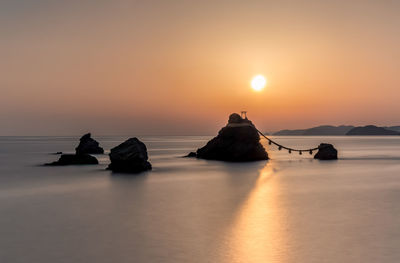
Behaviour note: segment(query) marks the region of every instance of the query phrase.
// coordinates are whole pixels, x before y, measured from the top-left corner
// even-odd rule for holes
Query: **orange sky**
[[[0,135],[67,135],[91,131],[96,134],[213,134],[225,123],[229,113],[246,109],[260,130],[273,131],[285,128],[304,128],[323,124],[398,125],[399,99],[400,33],[400,3],[396,1],[111,1],[50,1],[8,0],[0,2],[0,91]],[[255,74],[264,74],[268,80],[268,85],[260,94],[251,90],[249,83]]]

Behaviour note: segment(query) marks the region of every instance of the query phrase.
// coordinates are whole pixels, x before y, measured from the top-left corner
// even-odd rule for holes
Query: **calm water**
[[[313,146],[320,142],[331,142],[338,148],[341,159],[337,161],[322,162],[313,160],[309,154],[289,154],[269,148],[270,161],[241,164],[236,164],[181,158],[185,154],[204,144],[210,137],[141,137],[148,147],[154,170],[139,176],[112,175],[104,169],[109,161],[107,155],[99,155],[100,166],[41,167],[37,165],[55,160],[58,156],[49,154],[56,151],[72,152],[78,141],[78,137],[0,137],[0,262],[39,262],[43,263],[66,262],[82,263],[93,262],[254,262],[400,262],[400,137],[278,137],[277,140],[289,146]],[[99,137],[100,144],[107,150],[128,138],[116,137]]]

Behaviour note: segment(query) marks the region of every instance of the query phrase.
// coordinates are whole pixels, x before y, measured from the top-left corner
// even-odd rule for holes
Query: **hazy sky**
[[[399,124],[400,98],[400,1],[298,1],[150,1],[87,1],[1,0],[0,5],[0,135],[68,135],[91,131],[95,134],[215,134],[231,113],[246,109],[259,129],[270,131],[286,128],[302,128],[323,124],[390,125]],[[260,94],[251,90],[249,83],[255,74],[264,74],[268,80],[268,86]]]

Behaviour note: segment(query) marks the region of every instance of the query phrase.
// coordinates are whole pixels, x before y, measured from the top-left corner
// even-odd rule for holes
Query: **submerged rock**
[[[188,158],[193,158],[197,157],[197,156],[196,152],[191,152],[185,156],[182,156]]]
[[[268,160],[268,155],[264,148],[261,144],[259,134],[257,130],[250,120],[242,118],[239,114],[234,113],[229,116],[228,124],[220,130],[217,136],[211,140],[203,147],[198,149],[196,154],[197,158],[213,160],[217,160],[235,162],[241,162],[263,160]]]
[[[90,155],[86,154],[62,154],[59,159],[60,160],[50,163],[44,165],[52,166],[56,166],[73,165],[91,165],[98,164],[98,160],[94,157]]]
[[[76,154],[103,154],[104,152],[103,148],[99,147],[99,143],[91,137],[91,133],[87,133],[80,138],[80,142],[78,146],[76,148]]]
[[[109,156],[112,163],[106,168],[115,172],[133,173],[137,173],[148,170],[152,170],[152,167],[148,160],[147,148],[146,148],[145,144],[136,138],[131,138],[126,141],[110,150]]]
[[[319,149],[317,153],[315,154],[314,159],[325,160],[334,160],[338,159],[337,155],[337,151],[333,146],[332,144],[322,143],[319,145]]]

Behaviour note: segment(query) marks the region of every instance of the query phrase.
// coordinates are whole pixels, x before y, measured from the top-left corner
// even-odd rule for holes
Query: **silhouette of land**
[[[273,135],[282,136],[333,136],[356,135],[400,135],[400,126],[396,126],[380,127],[372,125],[362,126],[343,125],[339,126],[325,125],[315,127],[306,129],[296,129],[292,130],[286,129],[273,133]]]
[[[348,135],[400,135],[400,133],[396,131],[388,129],[383,127],[379,127],[372,125],[367,125],[369,126],[359,127],[355,127],[345,134]]]

